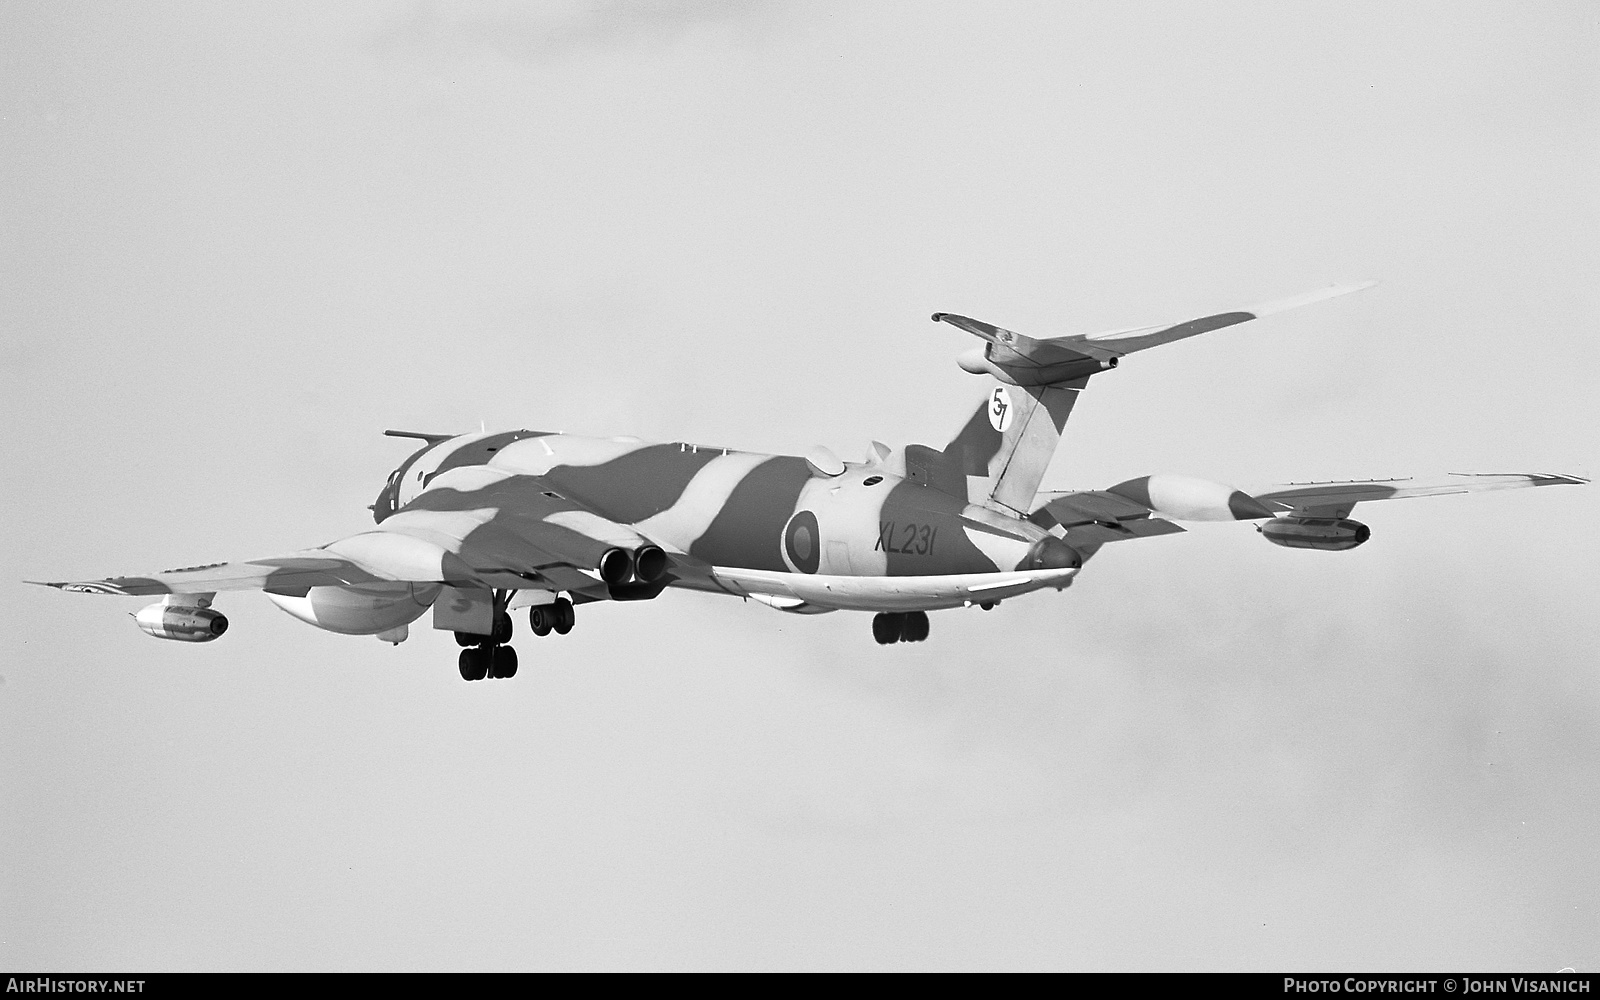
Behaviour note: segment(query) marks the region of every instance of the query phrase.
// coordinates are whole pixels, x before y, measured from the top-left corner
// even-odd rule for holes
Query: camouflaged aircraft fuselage
[[[411,517],[421,528],[430,517],[469,509],[495,512],[463,538],[462,552],[483,549],[492,536],[496,552],[515,565],[514,524],[533,518],[547,525],[571,524],[574,545],[626,543],[632,539],[604,539],[583,523],[586,513],[628,527],[676,555],[673,584],[710,590],[740,590],[699,567],[827,577],[928,577],[1074,568],[1078,558],[1042,528],[1025,520],[1009,518],[896,472],[893,452],[876,463],[845,463],[835,476],[820,471],[807,459],[677,443],[652,444],[629,438],[610,439],[519,431],[456,437],[424,447],[395,472],[374,506],[375,520],[392,531]],[[959,605],[968,599],[954,593],[940,604]]]

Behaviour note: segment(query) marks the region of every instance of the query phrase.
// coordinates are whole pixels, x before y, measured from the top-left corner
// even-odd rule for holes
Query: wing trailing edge
[[[1443,478],[1413,478],[1291,483],[1265,487],[1252,492],[1256,499],[1277,512],[1291,512],[1307,516],[1344,517],[1358,503],[1379,500],[1480,492],[1559,485],[1585,485],[1589,480],[1571,475],[1542,473],[1451,473]]]

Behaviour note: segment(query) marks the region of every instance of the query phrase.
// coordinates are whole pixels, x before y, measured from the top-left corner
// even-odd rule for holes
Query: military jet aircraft
[[[590,602],[649,600],[671,586],[745,598],[791,614],[871,611],[873,638],[882,645],[927,639],[930,611],[993,606],[1032,591],[1065,588],[1104,544],[1181,532],[1179,521],[1254,520],[1262,537],[1279,546],[1338,551],[1366,543],[1370,529],[1348,517],[1357,503],[1383,499],[1586,482],[1576,477],[1544,474],[1455,475],[1440,479],[1286,484],[1249,492],[1186,475],[1150,475],[1094,491],[1037,492],[1069,416],[1090,377],[1114,369],[1127,355],[1367,287],[1354,284],[1179,323],[1036,340],[959,314],[932,315],[982,340],[957,363],[987,381],[985,397],[945,447],[872,445],[863,462],[846,462],[820,446],[804,456],[778,456],[696,445],[519,430],[452,435],[387,430],[423,443],[389,478],[372,507],[376,527],[321,546],[274,557],[182,568],[142,576],[44,584],[65,590],[109,595],[164,595],[135,616],[138,627],[155,637],[205,643],[225,633],[228,621],[211,603],[220,590],[261,590],[290,615],[327,631],[403,642],[410,624],[432,608],[432,626],[455,634],[463,679],[508,678],[518,671],[511,612],[524,609],[535,636],[571,631],[577,606]]]

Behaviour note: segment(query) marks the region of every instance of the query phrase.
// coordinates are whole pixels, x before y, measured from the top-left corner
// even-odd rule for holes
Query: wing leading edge
[[[1496,474],[1452,473],[1443,478],[1429,479],[1416,478],[1292,483],[1265,487],[1252,492],[1256,498],[1276,511],[1323,517],[1344,517],[1357,503],[1378,500],[1469,493],[1559,485],[1578,485],[1588,483],[1587,479],[1567,475],[1543,473],[1500,473]]]
[[[30,581],[70,592],[138,596],[252,590],[298,597],[312,587],[408,582],[492,589],[541,588],[607,595],[608,579],[615,584],[616,553],[622,550],[627,573],[632,572],[638,552],[655,547],[649,538],[630,527],[606,519],[554,491],[541,478],[472,467],[446,472],[412,504],[375,528],[319,547],[279,556],[174,569],[151,574],[78,581]],[[707,576],[710,569],[685,554],[658,552],[672,577]]]
[[[1187,513],[1164,509],[1159,501],[1150,499],[1152,492],[1127,489],[1143,480],[1131,481],[1109,490],[1045,492],[1039,495],[1047,501],[1033,512],[1029,519],[1043,526],[1060,525],[1066,532],[1066,540],[1077,547],[1185,531],[1164,517],[1180,520],[1257,520],[1280,515],[1301,518],[1344,518],[1358,503],[1389,499],[1469,493],[1558,485],[1581,485],[1590,480],[1570,475],[1539,473],[1508,473],[1486,474],[1457,473],[1438,478],[1377,479],[1279,484],[1224,497],[1227,487],[1190,480],[1194,484],[1214,487],[1213,510],[1193,504]]]

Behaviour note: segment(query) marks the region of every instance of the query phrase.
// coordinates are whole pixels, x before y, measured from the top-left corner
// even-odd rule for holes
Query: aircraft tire
[[[534,634],[541,637],[549,635],[554,627],[556,620],[555,614],[552,610],[553,605],[542,605],[529,608],[529,625]]]
[[[489,664],[489,658],[485,650],[475,646],[461,650],[458,663],[461,677],[467,681],[474,681],[483,679],[486,675]]]
[[[458,632],[454,633],[455,639],[459,646],[464,648],[476,646],[486,641],[488,637],[474,633]]]
[[[922,642],[928,637],[930,626],[926,612],[917,611],[905,614],[901,632],[902,640],[908,642]]]
[[[879,613],[874,616],[872,624],[873,637],[879,645],[888,645],[900,640],[902,629],[901,615],[892,613]]]
[[[518,669],[518,656],[515,649],[508,645],[492,647],[492,664],[490,670],[490,676],[500,679],[507,679],[515,676]]]
[[[558,598],[552,605],[555,614],[554,629],[558,634],[565,635],[571,631],[575,623],[575,612],[571,601],[565,598]]]

